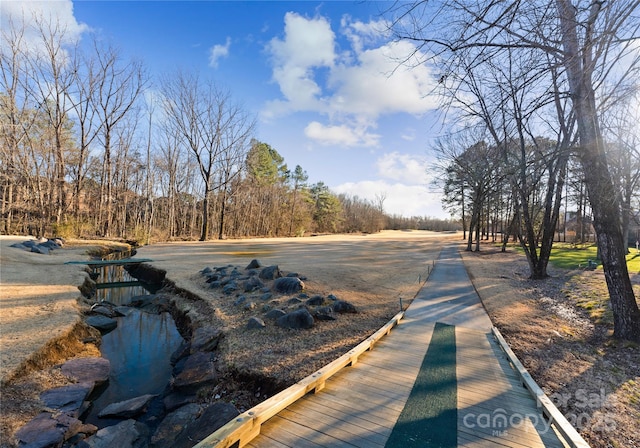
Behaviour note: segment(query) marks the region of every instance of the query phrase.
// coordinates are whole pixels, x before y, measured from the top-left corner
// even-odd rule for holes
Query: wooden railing
[[[510,348],[497,328],[493,327],[492,331],[496,339],[508,360],[519,375],[521,379],[523,386],[527,388],[536,401],[537,406],[541,408],[545,416],[555,427],[565,440],[568,445],[573,448],[589,448],[588,444],[577,431],[557,408],[535,381]]]
[[[318,392],[324,388],[326,380],[331,377],[345,367],[355,365],[360,355],[374,348],[375,343],[390,332],[404,316],[404,310],[397,314],[385,325],[351,350],[319,370],[279,393],[269,398],[247,411],[242,413],[197,444],[192,448],[218,448],[241,447],[247,444],[260,433],[261,425],[287,407],[310,392]]]

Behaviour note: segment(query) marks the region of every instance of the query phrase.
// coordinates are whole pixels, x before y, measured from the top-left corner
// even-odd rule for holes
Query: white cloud
[[[305,128],[304,132],[307,137],[324,145],[338,145],[347,147],[360,146],[370,147],[377,145],[380,137],[379,135],[367,132],[367,127],[352,127],[346,124],[338,125],[330,125],[326,126],[316,121],[311,121]]]
[[[228,56],[231,43],[231,38],[227,37],[224,45],[217,44],[213,46],[210,50],[209,61],[209,65],[214,68],[217,68],[219,59]]]
[[[428,171],[428,162],[414,155],[394,152],[381,156],[375,163],[378,171],[377,175],[383,178],[378,180],[367,180],[356,182],[347,182],[331,188],[336,193],[342,193],[360,197],[376,203],[380,197],[384,197],[384,211],[389,214],[409,217],[414,216],[428,216],[440,218],[449,218],[448,213],[442,210],[441,201],[441,194],[431,189],[429,184],[432,177]]]
[[[310,19],[305,18],[295,13],[290,12],[285,15],[285,35],[283,39],[277,38],[272,39],[266,47],[272,58],[273,68],[273,79],[279,86],[285,101],[277,101],[270,104],[278,114],[288,111],[317,110],[322,109],[320,98],[321,88],[315,81],[313,69],[323,67],[332,67],[335,58],[334,47],[335,36],[328,21],[321,17]]]
[[[427,185],[429,181],[427,161],[414,155],[406,154],[401,154],[397,152],[393,152],[385,154],[376,161],[376,165],[380,176],[384,178],[411,184],[412,185]]]
[[[78,23],[73,14],[73,4],[71,0],[41,1],[6,1],[0,1],[0,27],[3,31],[3,36],[11,29],[18,30],[25,29],[22,37],[21,48],[36,52],[42,52],[42,37],[38,30],[40,26],[47,32],[54,30],[63,45],[71,45],[79,40],[84,32],[90,30],[86,24]]]
[[[436,84],[428,67],[417,62],[425,56],[411,43],[406,41],[390,42],[386,32],[386,24],[381,21],[364,22],[354,21],[347,15],[342,18],[340,29],[348,48],[339,49],[339,41],[328,20],[322,17],[308,18],[290,12],[285,15],[285,37],[272,39],[265,50],[271,55],[272,77],[279,87],[283,97],[268,102],[262,112],[263,119],[271,119],[295,112],[314,112],[326,117],[331,125],[321,125],[317,119],[306,127],[307,136],[326,143],[344,144],[348,146],[371,146],[377,144],[379,136],[370,132],[377,127],[377,119],[384,114],[406,113],[420,115],[438,107],[436,101],[430,94]],[[412,60],[411,68],[401,65],[402,61]],[[354,142],[354,135],[361,136],[358,143]],[[320,130],[327,131],[326,138],[320,134]]]
[[[428,216],[440,218],[448,218],[448,214],[441,209],[440,195],[432,192],[424,185],[406,185],[402,183],[392,183],[382,180],[345,183],[331,188],[332,191],[338,194],[344,193],[366,199],[376,203],[378,198],[384,197],[383,207],[386,214],[399,215],[407,217],[418,216]]]

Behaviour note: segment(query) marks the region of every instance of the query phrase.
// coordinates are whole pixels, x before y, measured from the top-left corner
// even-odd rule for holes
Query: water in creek
[[[116,318],[118,322],[117,328],[102,336],[101,352],[103,357],[111,362],[111,370],[108,384],[98,397],[93,399],[93,405],[85,421],[101,428],[113,424],[113,420],[99,418],[98,415],[107,405],[146,394],[161,394],[167,385],[171,376],[170,356],[184,340],[177,330],[174,320],[169,313],[152,314],[130,307],[128,315]],[[125,305],[130,302],[132,297],[149,293],[142,285],[122,287],[98,289],[97,300],[103,300],[119,305]],[[98,282],[135,282],[121,266],[109,266],[101,269]]]

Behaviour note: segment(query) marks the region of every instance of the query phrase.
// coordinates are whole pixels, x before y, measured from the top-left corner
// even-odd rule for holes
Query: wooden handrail
[[[327,379],[334,375],[345,367],[355,365],[360,355],[367,351],[373,349],[375,343],[390,332],[404,316],[404,311],[401,311],[382,327],[355,347],[314,373],[308,376],[286,389],[244,412],[208,436],[192,448],[216,448],[241,447],[247,444],[260,433],[261,425],[287,407],[310,392],[316,393],[323,389]]]
[[[551,422],[555,423],[555,427],[565,440],[566,443],[573,448],[589,448],[589,445],[547,396],[544,392],[537,384],[509,346],[497,328],[493,327],[492,330],[494,336],[510,362],[521,378],[523,384],[535,399],[538,406],[541,407],[546,416]]]

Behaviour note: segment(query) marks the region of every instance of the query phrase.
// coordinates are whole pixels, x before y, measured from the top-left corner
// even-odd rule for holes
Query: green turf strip
[[[436,323],[428,350],[423,360],[419,374],[404,408],[399,417],[385,446],[389,448],[430,447],[448,448],[457,446],[457,395],[456,370],[455,326]]]

